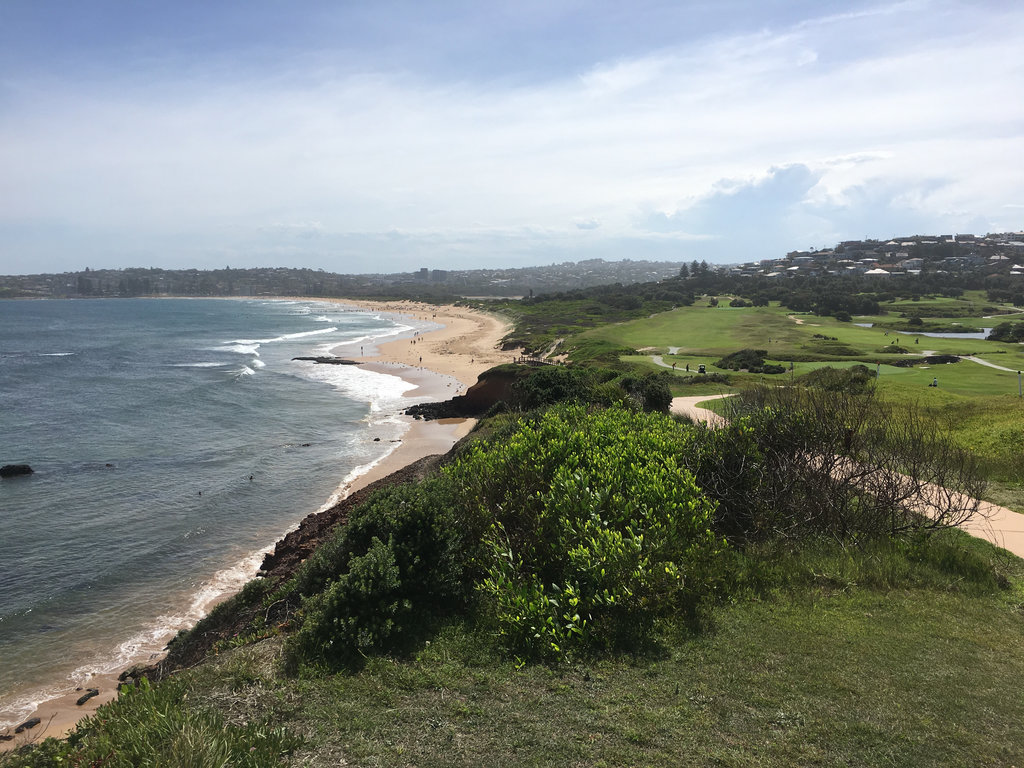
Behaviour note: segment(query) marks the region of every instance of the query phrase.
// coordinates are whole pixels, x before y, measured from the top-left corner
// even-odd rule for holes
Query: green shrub
[[[288,589],[304,596],[300,632],[287,644],[288,662],[293,669],[300,661],[327,661],[333,664],[350,664],[368,653],[393,649],[428,628],[432,618],[463,610],[473,590],[465,571],[475,557],[485,523],[472,524],[472,515],[456,515],[457,505],[450,482],[440,476],[420,483],[396,486],[379,491],[353,513],[350,521],[335,532],[300,569]]]
[[[804,386],[815,387],[828,391],[855,394],[862,393],[874,384],[876,377],[875,373],[866,366],[858,364],[847,368],[834,368],[830,366],[825,366],[814,370],[797,378],[796,383]]]
[[[304,621],[299,631],[290,641],[290,651],[306,658],[322,658],[331,662],[352,663],[365,653],[387,650],[400,633],[412,610],[412,603],[405,595],[391,540],[386,544],[374,537],[366,554],[351,558],[348,571],[329,584],[325,590],[303,601]]]
[[[529,410],[557,403],[576,400],[584,400],[593,380],[590,369],[567,366],[543,366],[531,371],[529,375],[517,380],[512,386],[514,404],[523,409]]]
[[[645,411],[667,413],[671,405],[672,397],[669,383],[672,379],[672,375],[665,372],[657,372],[638,377],[634,376],[625,376],[618,380],[618,384],[631,402],[639,409]]]
[[[578,651],[633,647],[646,636],[657,618],[692,609],[711,588],[714,559],[723,545],[710,528],[714,507],[676,460],[681,443],[681,429],[667,416],[636,414],[618,407],[591,413],[579,406],[552,409],[501,442],[477,447],[447,472],[458,483],[464,503],[491,511],[494,521],[486,535],[482,577],[478,588],[484,600],[483,608],[502,641],[517,654],[531,658],[561,658]]]
[[[714,363],[716,367],[726,370],[740,371],[745,370],[750,373],[777,374],[785,372],[785,366],[765,363],[765,359],[768,354],[766,350],[744,349],[726,356]]]

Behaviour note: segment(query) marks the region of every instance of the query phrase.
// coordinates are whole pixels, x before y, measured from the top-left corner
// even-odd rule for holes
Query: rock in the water
[[[96,688],[89,688],[86,693],[79,697],[75,705],[80,706],[84,704],[90,699],[94,697],[99,695],[99,690]]]
[[[40,724],[41,719],[37,717],[28,720],[24,722],[15,729],[15,733],[19,734],[36,726]]]
[[[27,464],[11,464],[0,467],[0,477],[5,478],[31,474],[35,471]]]
[[[360,362],[329,356],[319,356],[315,357],[296,357],[291,359],[298,361],[309,361],[319,364],[342,365],[361,365]]]

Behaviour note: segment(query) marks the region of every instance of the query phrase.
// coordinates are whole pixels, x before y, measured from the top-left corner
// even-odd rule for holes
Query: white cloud
[[[97,83],[6,81],[0,124],[0,271],[28,250],[34,265],[75,248],[97,254],[148,253],[147,264],[185,252],[195,259],[210,251],[278,254],[285,247],[321,260],[310,265],[346,269],[336,258],[360,242],[401,270],[419,262],[420,246],[438,259],[533,259],[630,243],[629,258],[664,251],[666,239],[679,244],[679,259],[704,242],[734,243],[737,226],[761,234],[741,241],[764,257],[826,237],[877,235],[869,219],[955,230],[955,221],[983,219],[994,227],[1019,228],[1012,206],[1024,198],[1024,183],[1013,160],[1024,156],[1024,75],[1018,54],[1024,11],[1005,9],[981,13],[954,3],[901,3],[743,35],[715,36],[523,86],[499,81],[435,81],[405,73],[286,68],[272,79],[249,79],[223,68],[148,85],[143,77]],[[755,193],[795,175],[800,183],[786,189],[785,208]],[[725,215],[742,200],[744,221]],[[654,226],[659,216],[684,227]]]

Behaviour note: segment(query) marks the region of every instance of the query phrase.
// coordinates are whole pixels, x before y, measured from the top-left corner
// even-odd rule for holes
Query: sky
[[[738,263],[860,238],[1023,230],[1024,222],[1024,4],[1017,0],[865,2],[858,0],[630,0],[405,1],[163,0],[0,0],[0,275],[126,267],[203,268],[270,266],[308,267],[346,273],[526,266],[595,258]]]

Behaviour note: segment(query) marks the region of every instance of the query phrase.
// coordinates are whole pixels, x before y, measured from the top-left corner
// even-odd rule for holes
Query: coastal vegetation
[[[210,662],[119,698],[66,740],[7,757],[4,765],[106,765],[113,754],[166,755],[216,731],[214,752],[195,751],[195,765],[227,765],[334,764],[340,759],[389,765],[623,763],[678,764],[680,749],[711,762],[917,764],[1000,763],[1017,759],[1021,744],[1004,736],[1023,713],[1010,689],[1024,662],[1012,649],[1021,628],[1022,563],[951,528],[972,510],[945,499],[937,517],[919,514],[908,503],[921,485],[904,486],[890,468],[964,492],[976,491],[977,478],[965,453],[921,432],[925,421],[897,417],[877,399],[861,368],[817,375],[795,389],[750,389],[735,406],[728,427],[712,431],[625,403],[603,406],[568,396],[563,404],[494,415],[437,473],[422,482],[381,487],[290,576],[276,583],[260,579],[172,645],[171,656],[194,639],[207,638]]]
[[[563,366],[508,366],[506,398],[438,468],[421,482],[382,484],[296,570],[256,581],[172,644],[168,663],[144,683],[82,724],[72,737],[0,758],[2,766],[172,764],[166,755],[214,732],[212,751],[195,750],[194,765],[619,765],[630,764],[1011,765],[1024,761],[1024,740],[1016,733],[1024,708],[1016,683],[1023,673],[1024,561],[955,529],[975,511],[974,497],[1020,501],[1024,416],[1016,391],[1020,346],[996,340],[897,336],[882,323],[906,304],[973,328],[988,324],[985,296],[861,297],[842,306],[873,313],[848,323],[836,313],[796,315],[791,299],[687,293],[694,280],[680,277],[672,297],[651,287],[573,292],[499,307],[518,321],[509,341],[544,356],[567,355]],[[718,431],[667,416],[669,396],[684,393],[737,393],[714,406],[730,418]],[[965,355],[997,364],[928,362]]]

